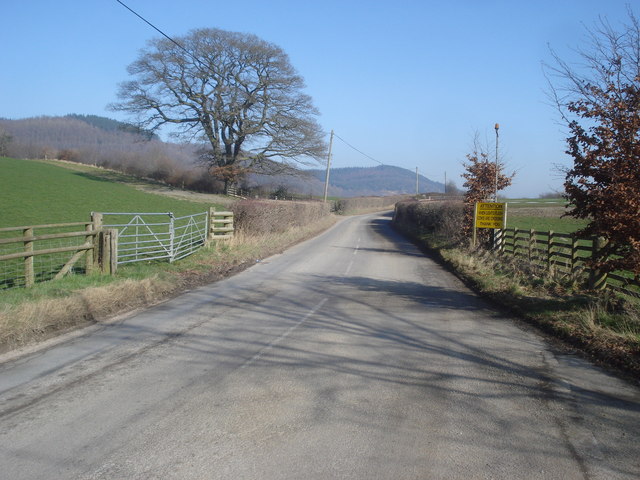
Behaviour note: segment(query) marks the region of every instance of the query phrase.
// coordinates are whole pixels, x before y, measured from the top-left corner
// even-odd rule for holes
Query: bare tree
[[[604,237],[606,245],[601,247],[593,265],[604,270],[627,269],[640,275],[640,24],[629,7],[629,22],[616,31],[606,19],[600,19],[595,28],[588,30],[589,41],[583,49],[578,51],[582,64],[571,65],[554,53],[555,65],[546,67],[553,98],[570,131],[567,153],[573,157],[573,166],[565,172],[565,198],[571,203],[570,216],[589,220],[587,226],[579,231],[579,235]]]
[[[135,79],[121,84],[119,94],[120,103],[112,105],[113,109],[136,114],[141,127],[155,130],[164,125],[172,125],[177,128],[177,133],[191,140],[201,141],[207,146],[204,156],[212,174],[228,182],[235,181],[245,170],[251,170],[267,159],[281,163],[307,163],[322,159],[325,155],[324,135],[316,119],[318,114],[309,96],[303,93],[304,83],[290,63],[288,57],[282,49],[253,35],[225,31],[217,29],[198,29],[173,41],[163,38],[151,40],[148,47],[127,70]]]

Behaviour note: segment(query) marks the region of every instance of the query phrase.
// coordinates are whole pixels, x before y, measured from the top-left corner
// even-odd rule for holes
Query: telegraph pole
[[[330,141],[328,153],[327,164],[325,183],[324,192],[324,202],[327,202],[328,189],[329,183],[330,172],[330,168],[332,152],[332,147],[334,132],[332,128],[330,135]]]
[[[498,198],[498,169],[499,165],[498,156],[498,150],[499,128],[499,124],[497,123],[495,124],[496,140],[496,149],[495,170],[495,196],[494,201],[497,202]]]

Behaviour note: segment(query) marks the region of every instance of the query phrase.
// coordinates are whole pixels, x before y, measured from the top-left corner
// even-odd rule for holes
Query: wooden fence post
[[[207,224],[208,229],[207,233],[206,244],[209,245],[213,239],[214,234],[213,231],[214,225],[215,211],[214,207],[210,207],[209,209],[208,216],[208,226]]]
[[[93,264],[98,266],[102,269],[100,262],[100,234],[96,234],[93,239],[94,244],[93,255]],[[102,213],[92,212],[91,215],[91,219],[93,226],[94,231],[101,232],[103,225],[103,217]]]
[[[600,290],[606,288],[607,278],[607,273],[598,268],[592,268],[590,272],[589,279],[589,289]],[[607,244],[606,240],[602,237],[594,237],[592,247],[592,260],[595,261],[599,260],[600,250]]]
[[[534,229],[530,229],[529,233],[528,252],[528,256],[529,262],[532,262],[534,247],[535,242],[536,244],[536,238],[535,231]]]
[[[96,230],[100,230],[102,228],[103,224],[103,213],[93,212],[91,214],[91,220],[93,224],[93,228]]]
[[[578,239],[575,234],[571,234],[571,274],[574,274],[577,269],[578,255]]]
[[[98,263],[102,273],[114,275],[117,270],[117,245],[118,229],[108,229],[106,230],[102,230],[98,236],[99,238],[99,248]]]
[[[553,245],[554,235],[553,231],[549,231],[548,233],[547,242],[547,265],[549,269],[553,268],[554,264],[553,251]]]
[[[516,227],[514,227],[513,242],[513,256],[515,259],[518,255],[519,246],[518,245],[518,237],[519,229]]]
[[[24,257],[25,287],[30,287],[34,285],[34,257],[31,255]],[[33,228],[29,227],[23,230],[24,244],[24,249],[25,253],[30,253],[34,251],[34,247],[32,238],[34,237],[34,232]]]
[[[118,233],[119,233],[117,229],[110,229],[111,234],[110,237],[110,246],[111,254],[110,271],[111,275],[115,275],[117,271],[118,259]]]
[[[91,243],[94,245],[94,249],[85,252],[85,274],[89,275],[88,274],[92,273],[94,265],[95,247],[94,237],[90,234],[85,237],[85,243]],[[93,224],[86,224],[85,230],[89,233],[93,230]]]

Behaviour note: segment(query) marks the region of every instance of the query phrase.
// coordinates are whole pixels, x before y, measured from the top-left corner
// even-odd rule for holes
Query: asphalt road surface
[[[640,389],[607,375],[575,356],[558,353],[538,334],[490,308],[452,276],[390,229],[388,214],[347,218],[323,235],[261,262],[230,279],[197,289],[148,310],[80,333],[0,364],[0,479],[635,479],[640,478]]]

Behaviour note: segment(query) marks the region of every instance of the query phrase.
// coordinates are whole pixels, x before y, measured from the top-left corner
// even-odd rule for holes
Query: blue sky
[[[126,4],[171,36],[180,36],[195,28],[208,27],[251,33],[282,47],[290,56],[291,62],[306,81],[308,91],[321,113],[320,122],[327,133],[332,129],[346,141],[382,163],[404,167],[442,183],[445,175],[462,187],[462,163],[471,149],[475,132],[492,153],[495,149],[494,123],[500,123],[500,152],[509,169],[517,172],[512,186],[504,193],[511,197],[530,196],[561,189],[562,179],[555,165],[570,165],[570,158],[564,154],[566,132],[545,95],[546,83],[540,62],[550,61],[549,44],[567,61],[576,57],[573,50],[585,40],[585,25],[591,27],[601,14],[615,26],[627,20],[627,0],[473,1],[299,1],[127,0]],[[34,0],[21,2],[4,0],[2,8],[2,64],[0,70],[0,117],[13,118],[74,113],[102,115],[124,120],[124,116],[107,110],[107,104],[116,100],[117,84],[129,78],[126,71],[148,39],[159,35],[114,0]],[[334,144],[333,167],[378,165],[337,140]]]

